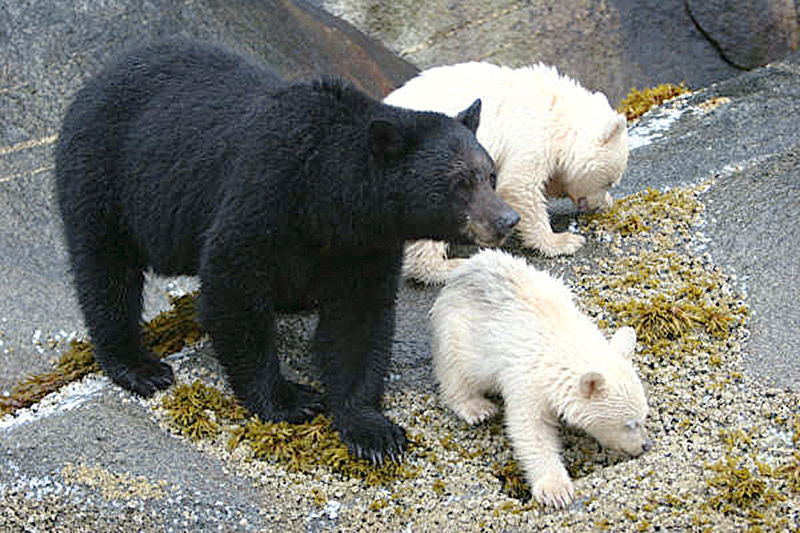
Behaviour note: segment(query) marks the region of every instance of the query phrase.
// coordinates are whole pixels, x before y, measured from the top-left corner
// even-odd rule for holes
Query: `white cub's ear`
[[[593,371],[584,373],[580,378],[579,387],[579,392],[581,396],[587,399],[593,399],[598,397],[604,393],[606,386],[605,378],[599,372]]]
[[[612,348],[615,352],[627,359],[630,359],[635,350],[637,338],[635,330],[632,327],[626,326],[618,329],[612,336],[609,341]]]
[[[626,117],[620,114],[615,114],[606,125],[600,138],[600,144],[603,145],[607,144],[621,134],[627,127],[627,122]]]

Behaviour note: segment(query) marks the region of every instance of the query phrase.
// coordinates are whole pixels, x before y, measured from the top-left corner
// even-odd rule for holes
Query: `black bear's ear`
[[[461,122],[474,133],[476,133],[479,125],[481,108],[482,104],[480,98],[478,98],[468,108],[457,115],[456,119]]]
[[[373,156],[377,159],[383,159],[395,157],[401,153],[402,149],[402,138],[397,126],[388,121],[380,119],[374,119],[369,126],[370,140],[372,144],[372,150]]]

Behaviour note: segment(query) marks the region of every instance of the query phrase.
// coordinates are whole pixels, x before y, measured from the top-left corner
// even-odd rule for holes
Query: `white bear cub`
[[[523,244],[548,256],[574,253],[585,241],[584,237],[569,232],[555,233],[551,229],[546,203],[548,197],[569,197],[580,211],[606,209],[614,203],[608,189],[619,183],[628,161],[628,139],[626,119],[611,108],[605,95],[587,90],[568,77],[559,75],[556,69],[542,64],[515,69],[479,62],[472,62],[428,69],[387,96],[384,103],[419,110],[429,110],[454,115],[480,97],[483,103],[477,137],[495,161],[498,173],[497,192],[522,218],[516,228],[520,233]],[[404,276],[425,283],[443,283],[448,270],[456,267],[462,260],[447,259],[447,244],[425,240],[408,243],[403,268]]]
[[[499,250],[484,250],[451,272],[431,311],[433,335],[433,365],[444,403],[469,424],[476,424],[495,414],[498,407],[484,395],[489,393],[500,394],[505,402],[505,422],[515,455],[538,502],[561,507],[568,505],[574,496],[573,484],[560,458],[561,445],[558,434],[559,421],[584,430],[603,446],[638,456],[652,447],[644,426],[648,406],[642,384],[631,362],[636,342],[636,332],[630,327],[620,328],[608,341],[592,321],[575,307],[571,293],[564,283],[528,265],[526,261]]]

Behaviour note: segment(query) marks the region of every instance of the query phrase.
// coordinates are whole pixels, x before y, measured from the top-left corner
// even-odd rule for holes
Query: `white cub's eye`
[[[630,420],[625,423],[626,428],[629,430],[634,430],[638,428],[639,426],[639,422],[635,420]]]

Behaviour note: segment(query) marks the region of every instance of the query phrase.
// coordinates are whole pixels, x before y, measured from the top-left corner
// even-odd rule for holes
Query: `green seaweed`
[[[771,472],[768,466],[753,459],[755,466],[750,468],[741,459],[728,455],[711,465],[707,465],[707,468],[716,473],[707,481],[708,486],[716,490],[709,499],[709,503],[714,509],[726,512],[735,512],[734,507],[741,508],[749,508],[762,500],[768,504],[780,498],[779,494],[769,487],[766,478]]]
[[[341,442],[338,432],[334,430],[328,417],[319,415],[309,423],[293,424],[286,422],[263,422],[256,417],[251,418],[243,425],[233,430],[227,448],[232,449],[242,444],[247,444],[256,458],[271,461],[282,465],[292,472],[310,473],[320,467],[328,469],[345,477],[361,479],[368,485],[386,485],[397,479],[405,479],[417,476],[419,471],[402,463],[388,460],[378,467],[364,459],[356,459],[350,453],[346,445]],[[409,452],[415,448],[416,440],[409,436]]]
[[[495,463],[492,469],[493,474],[501,483],[501,491],[508,496],[524,503],[531,500],[532,494],[528,485],[515,460],[512,459],[503,464]]]
[[[191,385],[183,384],[176,386],[162,399],[161,407],[165,409],[171,420],[172,425],[178,429],[180,433],[196,441],[205,438],[214,437],[220,433],[220,422],[236,422],[244,419],[247,413],[246,409],[240,406],[232,396],[226,395],[214,388],[206,385],[199,381],[195,381]]]
[[[93,349],[92,345],[86,341],[72,340],[67,351],[61,355],[53,371],[29,376],[16,385],[9,396],[0,396],[0,415],[12,413],[19,409],[29,407],[38,402],[47,395],[74,381],[78,380],[91,373],[98,371],[99,367],[94,360]]]
[[[198,293],[194,292],[176,297],[170,297],[171,309],[161,313],[143,326],[143,337],[146,346],[160,358],[178,352],[188,345],[196,343],[204,335],[198,320],[197,299]]]

